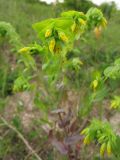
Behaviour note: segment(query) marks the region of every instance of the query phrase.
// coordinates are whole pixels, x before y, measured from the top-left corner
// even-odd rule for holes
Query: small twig
[[[66,128],[64,125],[63,119],[62,118],[61,113],[58,113],[59,118],[63,126],[64,131],[66,136],[68,135]]]
[[[79,129],[78,132],[79,134],[84,128],[85,126],[86,128],[86,124],[89,122],[88,117],[83,123]]]
[[[15,132],[18,136],[24,143],[28,149],[31,153],[32,154],[38,159],[36,160],[42,160],[36,152],[29,144],[28,142],[24,137],[15,127],[10,124],[1,116],[0,117],[0,118],[7,127],[8,127]]]

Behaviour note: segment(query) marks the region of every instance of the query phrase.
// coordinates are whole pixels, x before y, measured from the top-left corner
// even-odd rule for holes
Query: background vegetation
[[[110,103],[110,99],[112,96],[120,93],[120,86],[119,79],[108,81],[104,87],[101,87],[97,94],[95,103],[93,108],[90,102],[91,94],[91,89],[88,89],[95,77],[101,75],[104,69],[112,64],[116,58],[119,58],[120,48],[120,12],[114,3],[109,4],[105,3],[100,6],[99,7],[87,0],[65,0],[64,3],[59,3],[48,5],[46,3],[35,0],[0,0],[0,115],[5,118],[5,121],[1,119],[0,128],[0,160],[37,160],[36,156],[32,152],[38,153],[43,160],[51,160],[55,159],[58,160],[65,159],[64,156],[59,156],[58,152],[48,145],[47,136],[44,132],[47,128],[41,129],[41,125],[45,124],[45,120],[41,119],[42,115],[40,109],[46,110],[46,106],[53,106],[53,110],[57,106],[61,95],[64,94],[64,98],[60,105],[65,106],[69,105],[73,107],[76,106],[76,102],[80,99],[81,105],[77,108],[81,109],[78,116],[81,123],[85,118],[86,125],[92,117],[95,117],[100,113],[95,110],[97,107],[99,111],[100,106],[104,106],[106,108],[102,112],[106,112],[104,119],[108,119],[118,133],[120,134],[119,127],[115,128],[120,125],[119,114],[115,112],[111,112],[109,108]],[[40,43],[38,38],[36,38],[36,34],[32,28],[32,24],[45,19],[59,16],[62,11],[73,9],[79,11],[87,12],[90,7],[97,7],[101,9],[108,21],[108,25],[99,38],[95,36],[92,31],[89,33],[85,34],[84,38],[75,43],[75,48],[68,54],[68,58],[76,56],[80,58],[83,63],[83,67],[79,74],[76,75],[72,70],[68,75],[70,81],[68,81],[68,87],[62,90],[60,95],[59,92],[55,92],[53,88],[50,88],[47,93],[43,91],[41,86],[37,95],[33,98],[35,93],[24,92],[14,93],[13,88],[14,81],[19,74],[20,69],[17,65],[17,60],[18,56],[15,52],[22,46],[36,42]],[[81,158],[85,160],[96,160],[100,159],[98,152],[93,153],[92,146],[90,149],[86,148],[81,151]],[[43,104],[40,100],[40,98],[44,99],[45,95],[50,93],[52,98],[47,100]],[[39,67],[41,60],[35,56]],[[107,159],[115,160],[116,159],[112,157]],[[38,80],[34,78],[33,83]],[[43,96],[38,94],[42,92]],[[32,145],[32,149],[28,147]],[[90,151],[90,155],[86,154]],[[10,123],[6,124],[6,121]],[[94,109],[90,112],[92,108]]]

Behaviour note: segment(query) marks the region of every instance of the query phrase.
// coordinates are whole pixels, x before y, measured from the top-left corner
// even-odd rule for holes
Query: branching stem
[[[29,144],[28,142],[20,132],[13,126],[9,123],[1,116],[0,117],[0,118],[5,125],[9,128],[14,131],[23,142],[31,153],[32,154],[38,159],[36,160],[42,160],[36,152]]]

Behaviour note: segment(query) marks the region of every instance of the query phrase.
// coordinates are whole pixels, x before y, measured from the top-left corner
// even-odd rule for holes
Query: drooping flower
[[[50,37],[52,33],[51,29],[48,29],[45,33],[45,38],[46,38]]]
[[[105,152],[106,147],[106,143],[103,143],[100,148],[100,153],[101,157],[103,157]]]
[[[18,52],[20,53],[24,53],[29,51],[30,47],[23,47],[25,48],[21,48]]]
[[[100,38],[101,34],[101,27],[95,27],[94,32],[97,39]]]
[[[107,152],[108,156],[110,156],[112,152],[111,144],[110,141],[108,141],[107,146]]]
[[[75,21],[71,27],[72,32],[75,32],[77,24],[76,25]]]
[[[105,28],[107,24],[107,21],[104,17],[102,20],[101,26]]]
[[[55,45],[56,43],[54,38],[50,41],[49,45],[49,49],[52,54],[54,51]]]
[[[85,145],[90,144],[90,138],[88,134],[84,139],[84,142],[83,142]]]
[[[80,24],[82,25],[86,25],[86,21],[81,18],[78,19]]]
[[[68,37],[64,34],[66,33],[60,32],[59,35],[60,39],[64,42],[68,42]]]
[[[98,84],[98,79],[97,81],[96,79],[92,81],[91,86],[93,89],[94,90],[97,88]]]

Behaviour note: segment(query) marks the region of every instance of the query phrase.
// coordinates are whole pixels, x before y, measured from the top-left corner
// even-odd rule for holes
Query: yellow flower
[[[60,39],[64,42],[68,42],[68,37],[64,34],[66,33],[60,32],[59,35]]]
[[[100,148],[100,153],[101,157],[103,157],[105,152],[106,147],[106,143],[103,143]]]
[[[52,33],[50,29],[48,29],[45,34],[45,38],[47,38],[51,36],[51,32]]]
[[[85,145],[90,144],[90,139],[88,134],[84,139],[84,142],[83,142]]]
[[[17,52],[24,53],[26,52],[29,51],[30,47],[25,47],[23,48],[22,48]]]
[[[111,145],[110,141],[108,141],[107,146],[107,152],[108,156],[110,156],[112,152]]]
[[[111,104],[110,108],[116,109],[120,107],[120,97],[118,96],[114,96],[114,98],[115,99],[111,100]]]
[[[105,28],[107,24],[107,21],[104,17],[101,24],[103,28],[104,27]]]
[[[74,22],[74,23],[71,27],[72,32],[74,32],[76,29],[77,24]]]
[[[52,39],[49,44],[49,49],[51,53],[53,53],[55,46],[55,39]]]
[[[82,135],[86,134],[89,130],[89,128],[86,128],[82,130],[80,134]]]
[[[82,25],[86,25],[86,21],[81,18],[79,18],[79,23]]]
[[[101,27],[96,27],[94,30],[95,35],[97,39],[100,38],[101,34]]]
[[[91,84],[91,87],[95,90],[97,88],[98,84],[98,80],[94,80]]]

